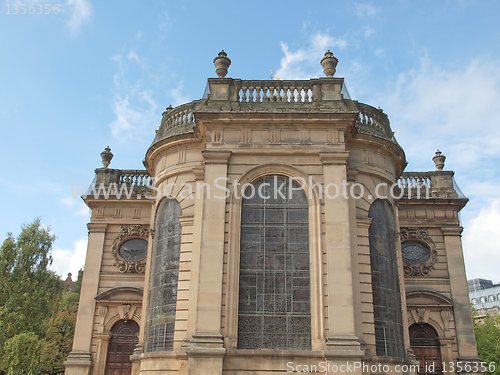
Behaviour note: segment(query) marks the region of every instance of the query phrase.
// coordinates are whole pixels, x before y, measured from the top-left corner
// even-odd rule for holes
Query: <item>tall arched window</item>
[[[173,351],[173,343],[177,294],[181,237],[181,227],[179,219],[182,210],[178,201],[171,198],[165,198],[160,202],[156,217],[155,234],[151,265],[146,337],[145,352],[164,351]]]
[[[402,321],[401,298],[399,284],[396,250],[395,223],[391,207],[384,201],[376,199],[370,207],[368,215],[372,220],[369,229],[369,240],[371,271],[372,289],[376,346],[376,354],[382,356],[404,357],[403,328]]]
[[[285,176],[265,176],[247,187],[242,198],[238,321],[238,349],[311,349],[311,321],[308,200],[304,192],[296,182]]]

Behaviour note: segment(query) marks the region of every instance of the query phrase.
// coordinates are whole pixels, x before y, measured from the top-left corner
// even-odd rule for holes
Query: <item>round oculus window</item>
[[[126,241],[120,246],[119,251],[119,255],[124,259],[128,261],[137,261],[141,260],[145,258],[147,254],[147,249],[148,243],[146,240],[137,238],[135,239],[131,239]]]
[[[426,262],[430,258],[431,254],[430,249],[424,244],[420,242],[416,241],[407,241],[402,243],[402,255],[403,259],[406,263],[415,264],[421,264]]]

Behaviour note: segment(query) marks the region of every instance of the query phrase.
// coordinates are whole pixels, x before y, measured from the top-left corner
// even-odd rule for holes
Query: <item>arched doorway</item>
[[[121,320],[115,323],[111,331],[112,336],[111,337],[108,345],[108,349],[105,375],[131,375],[132,362],[130,360],[130,356],[138,342],[139,325],[134,320]]]
[[[433,327],[428,324],[415,323],[409,327],[410,339],[410,345],[416,358],[419,362],[419,375],[429,375],[442,374],[441,365],[441,359],[440,346],[437,333]]]

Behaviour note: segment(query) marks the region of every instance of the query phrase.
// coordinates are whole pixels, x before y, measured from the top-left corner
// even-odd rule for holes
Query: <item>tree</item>
[[[500,314],[490,315],[487,314],[482,322],[477,319],[474,319],[474,325],[478,355],[482,362],[486,362],[486,367],[489,371],[493,369],[492,363],[494,364],[495,370],[486,372],[490,374],[500,375]],[[473,311],[474,318],[478,315]]]
[[[42,226],[39,219],[35,219],[33,223],[23,225],[22,230],[18,237],[14,238],[12,234],[8,234],[0,249],[0,353],[3,359],[2,370],[7,371],[9,367],[9,362],[13,357],[9,357],[6,351],[10,349],[10,353],[16,353],[29,343],[34,343],[34,335],[39,341],[45,338],[51,317],[58,306],[64,289],[64,284],[55,273],[47,268],[53,263],[50,253],[55,236],[51,234],[48,228]],[[28,336],[20,336],[13,340],[9,340],[21,334],[28,334]],[[42,347],[44,342],[38,341]]]
[[[64,372],[64,362],[71,351],[72,347],[76,322],[82,278],[84,273],[80,270],[76,284],[75,289],[69,292],[64,294],[59,307],[55,314],[50,319],[45,341],[45,345],[42,351],[44,363],[44,372],[51,374],[56,374]]]
[[[7,370],[9,375],[32,375],[39,374],[42,369],[42,361],[41,356],[43,344],[41,340],[32,332],[17,335],[7,341],[4,346],[6,359],[8,365]]]

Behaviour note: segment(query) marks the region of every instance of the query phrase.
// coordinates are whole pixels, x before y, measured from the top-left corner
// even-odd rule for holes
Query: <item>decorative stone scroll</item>
[[[435,245],[430,236],[428,228],[407,227],[409,228],[401,228],[400,236],[401,238],[403,264],[405,276],[424,276],[430,273],[438,259]]]
[[[147,253],[147,242],[150,230],[147,226],[141,225],[121,225],[121,232],[114,241],[112,247],[112,253],[116,260],[115,265],[122,273],[144,273]]]

